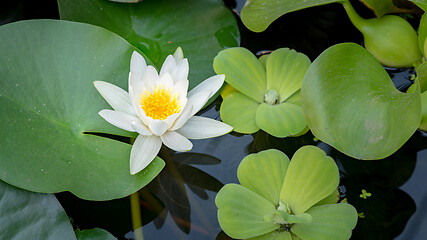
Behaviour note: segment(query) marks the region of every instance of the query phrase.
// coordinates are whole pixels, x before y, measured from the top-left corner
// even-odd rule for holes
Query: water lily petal
[[[303,111],[302,107],[294,104],[283,102],[283,103],[272,105],[266,103],[262,103],[258,108],[256,114],[256,123],[261,129],[270,134],[276,137],[285,137],[296,134],[300,133],[307,125],[305,120]]]
[[[192,104],[187,104],[182,111],[180,115],[176,120],[175,122],[170,129],[170,130],[174,131],[182,127],[187,121],[191,116],[192,118],[192,111],[193,107]]]
[[[120,88],[112,84],[106,82],[100,81],[96,81],[95,80],[94,85],[98,91],[114,110],[136,116],[136,113],[132,105],[131,99],[129,94],[127,92]]]
[[[138,121],[140,120],[136,117],[125,113],[107,109],[106,109],[99,111],[99,115],[105,119],[106,121],[115,126],[122,129],[127,130],[125,131],[135,132],[134,128],[132,126],[131,122],[134,121]]]
[[[189,68],[188,60],[186,59],[182,59],[177,65],[177,67],[172,71],[172,75],[174,79],[175,82],[183,80],[185,80],[188,78]]]
[[[222,51],[215,57],[213,66],[217,74],[226,74],[226,82],[245,95],[261,103],[263,101],[266,90],[266,74],[263,66],[251,52],[244,48],[239,47],[235,48],[230,48]]]
[[[193,112],[189,115],[192,116],[200,110],[206,103],[209,99],[211,92],[212,91],[206,90],[198,92],[197,93],[188,98],[188,102],[193,106],[192,111]]]
[[[195,87],[189,92],[188,91],[188,96],[189,98],[196,94],[197,93],[202,91],[209,90],[211,91],[211,94],[207,97],[209,98],[212,96],[220,89],[224,82],[225,76],[224,74],[219,74],[221,75],[216,75],[209,78],[205,80]]]
[[[330,195],[337,188],[339,181],[339,173],[337,165],[331,157],[326,156],[325,152],[319,148],[314,146],[304,146],[297,150],[292,158],[287,171],[280,196],[281,199],[287,203],[294,214],[299,214],[305,212],[316,203]]]
[[[162,142],[160,138],[156,136],[150,136],[138,135],[133,145],[131,150],[130,161],[130,171],[132,175],[137,173],[142,170],[151,163],[151,162],[156,156],[161,148]]]
[[[131,124],[134,130],[138,133],[142,135],[149,136],[153,135],[149,129],[138,119],[138,121],[132,121]]]
[[[161,139],[164,144],[169,148],[175,151],[182,152],[188,151],[192,149],[193,144],[186,138],[180,134],[174,131],[168,131],[159,137],[161,138]]]
[[[142,80],[143,80],[144,87],[150,91],[152,91],[154,87],[158,83],[159,77],[157,71],[153,66],[149,65],[144,72]]]
[[[187,97],[187,92],[189,84],[189,81],[186,79],[182,80],[181,80],[175,83],[174,90],[174,91],[179,93],[179,98],[182,99]]]
[[[222,122],[212,119],[204,117],[197,116],[193,116],[180,128],[176,131],[185,137],[189,139],[203,139],[215,137],[223,135],[228,133],[232,131],[232,127]]]
[[[172,77],[169,73],[168,74],[167,72],[162,75],[161,75],[159,79],[158,84],[162,84],[163,85],[165,89],[173,89],[174,87],[174,81]]]
[[[133,104],[138,102],[140,97],[141,92],[145,89],[145,85],[142,80],[142,76],[136,74],[132,74],[132,72],[130,72],[129,75],[129,95]]]
[[[235,132],[250,134],[260,130],[255,121],[257,109],[260,104],[253,99],[246,96],[239,92],[234,92],[226,97],[223,101],[220,108],[220,113],[222,121],[232,126]]]
[[[142,76],[144,72],[147,65],[145,60],[142,56],[142,55],[135,51],[132,54],[131,58],[130,67],[130,72],[131,72],[137,75]]]
[[[273,89],[279,94],[280,98],[280,102],[283,102],[290,96],[301,88],[302,84],[305,74],[311,63],[310,59],[306,55],[287,48],[281,48],[273,51],[267,59],[266,66],[267,87],[267,91]]]
[[[168,55],[163,64],[161,68],[160,73],[159,75],[161,76],[166,73],[170,73],[176,68],[177,64],[175,59],[172,55]]]
[[[153,120],[149,121],[148,126],[150,130],[153,134],[157,136],[161,136],[163,134],[167,131],[169,127],[167,123],[164,121],[155,119],[151,119]]]
[[[218,208],[218,220],[221,227],[228,236],[238,239],[244,239],[263,235],[278,229],[281,225],[274,223],[272,217],[276,209],[274,205],[259,195],[240,185],[234,184],[227,184],[219,191],[216,197],[215,202]]]
[[[184,55],[181,47],[178,47],[174,53],[173,56],[175,59],[178,64],[184,57]]]
[[[355,208],[349,204],[344,203],[325,205],[313,207],[306,212],[312,216],[312,222],[303,224],[299,223],[295,224],[290,230],[300,238],[306,240],[328,240],[332,239],[337,240],[349,240],[352,233],[352,229],[356,226],[358,216]]]
[[[241,162],[238,168],[237,173],[238,178],[241,185],[251,190],[268,200],[275,205],[279,203],[280,198],[280,194],[285,176],[290,162],[289,158],[285,154],[278,150],[274,149],[270,149],[255,154],[251,154],[245,157]]]

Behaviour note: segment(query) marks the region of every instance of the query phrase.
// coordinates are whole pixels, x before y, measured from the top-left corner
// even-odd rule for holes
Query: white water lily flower
[[[174,55],[168,55],[159,73],[153,66],[147,65],[143,57],[138,52],[133,52],[130,65],[129,84],[129,93],[114,85],[103,81],[95,81],[94,84],[97,89],[114,110],[104,109],[99,113],[105,120],[119,128],[139,134],[132,147],[130,158],[130,174],[136,174],[147,166],[157,155],[161,147],[162,143],[171,149],[181,152],[190,150],[193,145],[188,139],[204,139],[223,135],[231,131],[232,127],[224,123],[211,119],[194,115],[203,107],[211,96],[217,92],[224,82],[224,75],[216,75],[207,79],[194,88],[187,94],[189,82],[187,78],[189,69],[188,62],[183,56],[182,50],[178,48]]]

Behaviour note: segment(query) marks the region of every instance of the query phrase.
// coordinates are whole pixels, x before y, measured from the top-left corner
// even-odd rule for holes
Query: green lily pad
[[[16,240],[27,239],[38,239],[55,240],[59,239],[70,240],[77,240],[73,229],[65,212],[62,207],[53,194],[48,194],[36,193],[23,190],[10,185],[0,180],[0,239]]]
[[[343,0],[303,0],[305,1],[297,0],[279,0],[275,1],[267,0],[252,0],[246,2],[242,10],[241,14],[241,18],[246,27],[251,30],[257,32],[261,32],[265,30],[272,22],[284,14],[295,11],[310,7],[322,5],[335,2],[339,2]]]
[[[312,222],[303,224],[295,224],[291,229],[292,232],[302,239],[307,240],[349,240],[351,235],[352,230],[356,225],[358,216],[355,208],[349,204],[343,203],[335,204],[318,206],[311,208],[306,212],[312,216]]]
[[[76,230],[75,232],[77,239],[78,240],[117,240],[117,238],[115,237],[107,231],[103,229],[97,228],[93,228],[95,229],[87,229],[80,231],[81,230]]]
[[[54,20],[33,20],[14,23],[2,26],[0,30],[0,48],[2,53],[0,57],[0,108],[3,113],[0,117],[2,137],[0,141],[0,179],[14,185],[28,190],[47,193],[69,191],[81,198],[92,200],[105,200],[124,197],[140,189],[152,180],[163,168],[164,162],[158,157],[145,169],[138,174],[131,176],[129,170],[129,161],[131,145],[115,140],[85,133],[97,132],[121,135],[130,134],[109,124],[98,115],[99,111],[109,107],[93,86],[93,81],[102,80],[115,84],[123,88],[127,86],[131,53],[138,50],[118,36],[102,28],[86,24]]]
[[[148,56],[159,69],[167,56],[173,53],[177,47],[181,47],[189,61],[190,72],[189,73],[190,89],[209,77],[213,75],[212,60],[219,51],[225,48],[238,46],[240,38],[236,21],[231,11],[224,6],[221,0],[206,1],[192,0],[145,0],[141,2],[130,4],[116,3],[103,0],[58,0],[61,19],[88,23],[103,27],[123,37],[130,43],[138,48]]]
[[[240,185],[234,184],[227,184],[219,191],[216,197],[215,202],[218,209],[218,220],[221,227],[230,237],[241,239],[259,236],[273,231],[281,227],[272,220],[273,214],[276,210],[275,206],[263,197]]]
[[[326,156],[325,152],[317,147],[313,146],[304,146],[297,150],[292,158],[288,168],[280,195],[280,199],[286,202],[294,214],[300,214],[306,212],[308,209],[321,200],[329,196],[337,188],[339,181],[339,173],[337,165],[331,157]]]
[[[289,158],[283,153],[274,149],[268,150],[246,156],[239,165],[237,173],[238,178],[241,185],[253,191],[269,201],[274,205],[278,205],[279,201],[280,193],[289,163]]]
[[[306,74],[301,91],[302,104],[307,122],[313,134],[319,139],[331,145],[340,151],[352,157],[365,160],[385,158],[393,153],[403,145],[415,131],[419,125],[421,117],[421,106],[419,85],[412,93],[402,93],[395,88],[390,78],[379,62],[361,46],[353,43],[343,43],[331,47],[324,51],[312,64]]]

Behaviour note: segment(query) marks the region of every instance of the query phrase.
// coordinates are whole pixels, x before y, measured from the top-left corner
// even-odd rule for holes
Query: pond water
[[[326,144],[316,140],[310,132],[300,137],[281,139],[272,137],[261,131],[252,135],[230,134],[212,139],[193,141],[194,147],[189,153],[176,153],[163,149],[160,156],[166,161],[166,166],[160,175],[139,192],[144,226],[143,227],[144,239],[229,239],[221,230],[217,220],[215,201],[216,192],[225,184],[238,182],[236,172],[240,161],[248,154],[271,148],[279,149],[291,157],[299,147],[310,144],[321,148],[336,160],[341,172],[341,195],[359,211],[360,217],[351,239],[380,239],[413,240],[424,239],[427,234],[427,189],[424,185],[427,181],[427,134],[418,130],[405,145],[394,154],[386,159],[375,161],[360,161],[346,156]],[[288,14],[276,21],[263,33],[253,33],[246,29],[241,23],[236,12],[242,38],[241,45],[256,53],[288,46],[306,54],[313,60],[326,48],[337,43],[350,41],[360,43],[362,39],[360,33],[350,24],[341,6],[336,3]],[[84,201],[68,193],[58,193],[57,196],[75,227],[86,229],[97,227],[105,229],[120,239],[133,239],[129,198],[103,202]],[[35,8],[30,1],[16,1],[15,11],[3,15],[2,23],[23,19],[38,18],[58,18],[56,1],[47,1]],[[387,69],[397,88],[403,90],[409,86],[412,70],[403,70]],[[218,99],[200,114],[215,119],[220,119],[218,110],[222,100]],[[238,12],[245,1],[226,1],[226,5]],[[363,188],[373,195],[365,199],[360,197]]]

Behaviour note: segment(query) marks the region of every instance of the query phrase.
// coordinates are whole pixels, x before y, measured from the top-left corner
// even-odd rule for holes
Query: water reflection
[[[143,213],[145,216],[145,211],[154,212],[159,216],[154,219],[155,228],[160,229],[164,224],[169,212],[176,226],[184,233],[189,234],[192,227],[195,230],[208,235],[208,232],[199,226],[192,224],[191,219],[191,209],[186,186],[197,196],[202,200],[210,199],[206,190],[217,192],[223,185],[221,182],[207,173],[191,165],[191,164],[200,165],[216,165],[220,163],[220,160],[210,155],[191,152],[187,153],[175,153],[163,147],[160,153],[160,157],[165,160],[166,165],[162,172],[148,185],[139,191],[141,199],[145,202]]]

